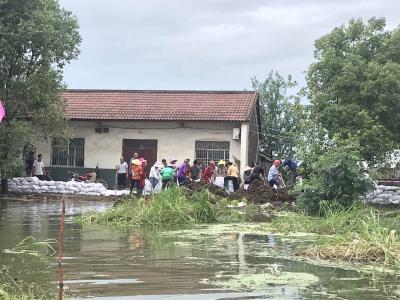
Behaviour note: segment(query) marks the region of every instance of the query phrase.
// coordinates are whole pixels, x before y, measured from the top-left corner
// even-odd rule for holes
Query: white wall
[[[114,168],[118,161],[122,153],[122,143],[123,139],[154,139],[158,140],[158,147],[157,152],[158,160],[176,158],[180,162],[187,158],[194,159],[195,153],[195,140],[230,141],[230,160],[233,161],[233,156],[237,158],[241,158],[241,145],[240,141],[232,140],[232,129],[235,127],[241,128],[241,125],[236,123],[206,122],[100,122],[72,121],[70,125],[75,138],[85,138],[85,167],[92,168],[98,163],[100,168]],[[37,153],[42,153],[44,157],[44,162],[46,166],[50,165],[51,150],[50,144],[41,144],[37,146]],[[99,125],[111,128],[109,134],[96,134],[93,129]]]

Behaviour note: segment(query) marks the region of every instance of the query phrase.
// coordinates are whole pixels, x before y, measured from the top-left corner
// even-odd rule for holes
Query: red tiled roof
[[[138,120],[183,121],[248,121],[252,109],[257,98],[255,92],[239,91],[165,91],[106,90],[68,90],[63,93],[68,103],[66,115],[68,119],[77,120]]]

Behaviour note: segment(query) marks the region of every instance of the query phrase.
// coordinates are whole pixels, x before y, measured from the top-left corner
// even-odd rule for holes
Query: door
[[[129,164],[130,160],[133,155],[133,153],[137,152],[140,158],[142,157],[147,160],[147,166],[145,170],[147,176],[149,175],[150,169],[157,160],[157,140],[147,139],[123,139],[122,150],[123,156],[126,162]]]

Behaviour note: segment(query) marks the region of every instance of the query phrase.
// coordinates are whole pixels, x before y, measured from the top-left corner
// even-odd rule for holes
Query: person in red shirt
[[[214,178],[215,168],[215,163],[214,161],[210,161],[209,165],[205,168],[202,174],[203,176],[203,180],[207,182],[208,183],[212,183]]]

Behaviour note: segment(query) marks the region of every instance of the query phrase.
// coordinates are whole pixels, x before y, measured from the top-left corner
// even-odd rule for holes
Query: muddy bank
[[[217,196],[234,200],[240,200],[243,198],[252,203],[256,204],[273,203],[277,205],[280,205],[286,202],[290,204],[295,200],[293,196],[289,195],[289,189],[287,188],[277,190],[267,185],[261,180],[255,180],[249,187],[246,191],[243,187],[231,194],[226,193],[226,191],[218,186],[202,182],[191,182],[186,186],[190,192],[196,192],[200,191],[204,189],[208,189],[212,193]]]

